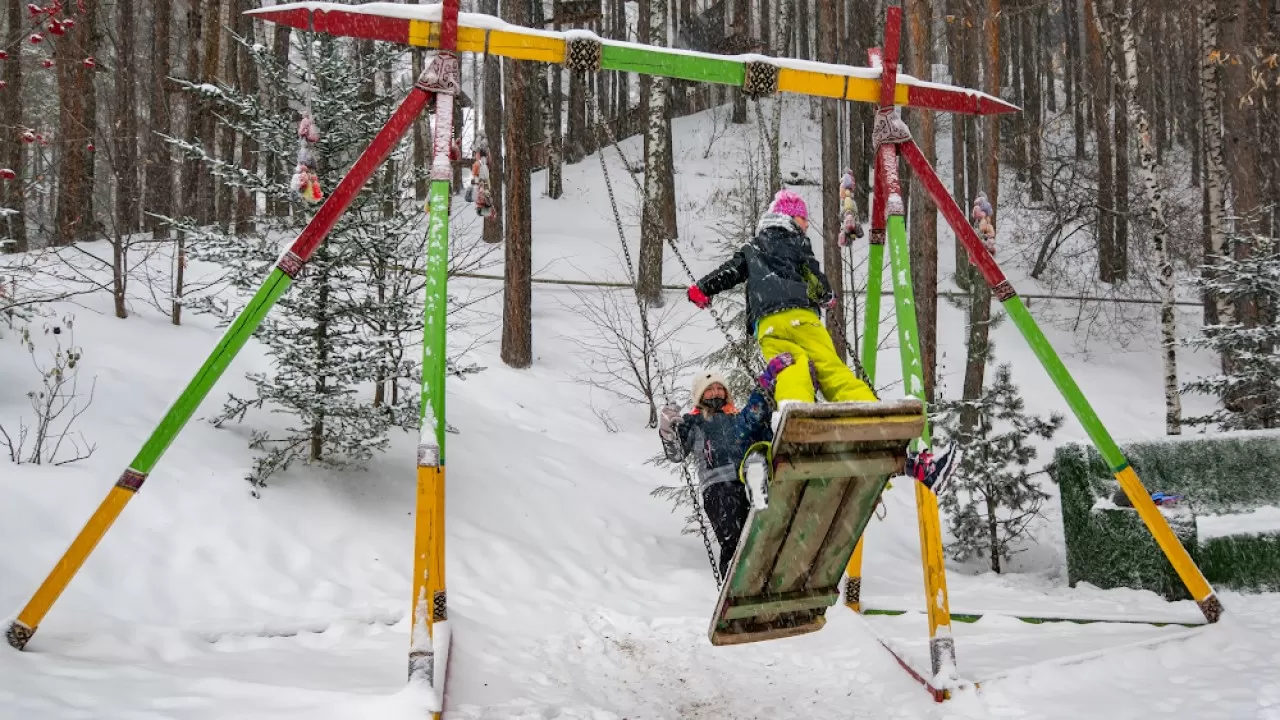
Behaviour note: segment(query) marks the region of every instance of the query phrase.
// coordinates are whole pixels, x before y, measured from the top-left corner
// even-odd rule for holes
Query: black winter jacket
[[[676,438],[663,439],[664,452],[671,462],[682,462],[689,453],[696,452],[696,463],[700,485],[703,489],[715,483],[738,480],[738,466],[748,449],[754,442],[772,440],[771,414],[768,399],[757,389],[738,413],[730,414],[718,413],[708,416],[696,411],[684,415],[674,426]]]
[[[698,287],[709,297],[732,288],[745,281],[749,331],[753,333],[761,317],[789,309],[810,308],[816,311],[833,297],[832,291],[807,238],[790,217],[771,213],[763,216],[754,239],[734,253],[733,257],[697,282]]]

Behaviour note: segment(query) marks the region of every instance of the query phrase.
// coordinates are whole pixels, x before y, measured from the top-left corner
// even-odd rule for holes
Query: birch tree
[[[1120,86],[1130,122],[1136,131],[1143,187],[1147,200],[1156,259],[1160,294],[1160,313],[1167,435],[1181,434],[1181,407],[1178,383],[1176,350],[1177,340],[1175,305],[1176,278],[1168,246],[1169,238],[1160,176],[1161,170],[1152,139],[1148,116],[1138,99],[1138,59],[1136,38],[1132,25],[1132,9],[1128,0],[1108,0],[1107,13],[1113,17],[1118,14],[1117,26],[1120,37],[1120,53],[1114,64],[1122,80]],[[1099,20],[1101,33],[1105,36],[1109,30]],[[1109,37],[1107,46],[1116,47]]]
[[[663,217],[664,204],[671,194],[671,178],[665,174],[667,149],[670,143],[670,126],[667,118],[668,78],[656,75],[651,78],[648,96],[648,120],[646,130],[646,143],[647,151],[642,214],[637,293],[644,302],[656,306],[663,305],[662,287],[662,273],[665,224]],[[667,37],[667,0],[649,0],[649,38],[652,45],[665,46]]]

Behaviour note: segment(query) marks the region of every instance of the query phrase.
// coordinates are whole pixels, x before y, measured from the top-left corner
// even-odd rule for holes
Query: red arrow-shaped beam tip
[[[1018,112],[1021,108],[985,94],[954,87],[926,84],[928,85],[909,85],[909,104],[913,106],[949,112],[984,115]]]
[[[997,98],[993,98],[989,96],[984,96],[980,98],[978,113],[983,115],[990,114],[1000,114],[1020,112],[1022,108]]]

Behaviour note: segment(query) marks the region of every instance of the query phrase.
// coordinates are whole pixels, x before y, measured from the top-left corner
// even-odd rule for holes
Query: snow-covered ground
[[[501,365],[496,347],[500,296],[452,339],[457,348],[481,341],[468,357],[488,369],[448,385],[449,446],[447,579],[453,642],[445,705],[449,718],[1054,718],[1109,717],[1280,718],[1280,596],[1223,594],[1223,622],[1203,629],[1135,624],[1023,624],[1008,615],[1027,614],[1195,621],[1194,605],[1165,603],[1149,592],[1066,587],[1056,496],[1037,537],[1003,577],[955,563],[948,577],[953,611],[988,616],[954,628],[961,674],[982,688],[937,706],[876,641],[877,635],[925,665],[927,652],[917,532],[909,483],[899,481],[886,497],[887,517],[869,529],[864,594],[871,607],[911,611],[904,615],[861,617],[836,606],[824,631],[794,639],[727,648],[711,648],[705,633],[716,595],[698,538],[681,534],[681,515],[648,493],[673,478],[647,462],[658,452],[643,412],[582,381],[587,368],[574,339],[592,331],[572,291],[538,284],[534,292],[534,366],[518,372]],[[260,412],[220,430],[202,421],[267,360],[251,342],[47,618],[25,654],[0,647],[0,718],[423,718],[423,698],[405,689],[414,487],[414,438],[402,435],[364,471],[325,471],[298,465],[253,498],[247,483],[249,429],[272,427],[282,419]],[[99,448],[90,459],[64,467],[0,465],[0,616],[18,610],[116,479],[220,335],[208,317],[192,316],[178,329],[140,300],[128,321],[114,320],[106,296],[58,308],[76,314],[76,341],[85,348],[82,372],[97,377],[96,398],[78,426]],[[535,199],[534,271],[543,277],[625,277],[598,164],[591,158],[566,170],[564,200]],[[1051,326],[1047,331],[1104,422],[1121,437],[1159,436],[1163,429],[1162,389],[1153,325],[1125,349],[1092,340],[1091,353],[1076,351],[1078,337]],[[756,141],[750,132],[732,128],[703,160],[714,122],[707,114],[677,121],[676,161],[682,240],[698,272],[712,266],[716,218],[707,200],[735,183],[739,148]],[[1010,323],[993,331],[998,360],[1009,361],[1034,413],[1066,408]],[[943,302],[939,335],[941,384],[948,395],[957,393],[963,371],[964,314]],[[798,102],[788,110],[785,171],[818,176],[817,131]],[[0,422],[25,408],[29,357],[8,337],[0,340],[0,377],[23,380],[0,384]],[[704,351],[719,339],[709,319],[671,294],[678,317],[697,316],[678,338],[687,355]],[[634,192],[612,153],[611,168],[636,242]],[[882,383],[897,380],[895,335],[886,317]],[[1211,358],[1182,355],[1184,375],[1213,369]],[[1070,417],[1058,441],[1086,439]],[[943,276],[950,270],[951,237],[942,233]],[[1034,292],[1021,267],[1010,267],[1015,286]],[[493,289],[485,280],[459,281],[459,289]],[[678,264],[670,262],[667,281],[685,281]],[[1041,318],[1055,306],[1037,302],[1031,310]],[[637,159],[638,140],[623,145]]]

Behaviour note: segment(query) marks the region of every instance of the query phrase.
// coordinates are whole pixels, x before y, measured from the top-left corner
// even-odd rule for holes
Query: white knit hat
[[[731,400],[731,395],[729,392],[729,386],[721,374],[713,370],[705,370],[696,372],[693,378],[691,392],[691,397],[692,401],[695,406],[700,404],[702,396],[710,386],[717,383],[723,386],[726,390],[726,396]]]

